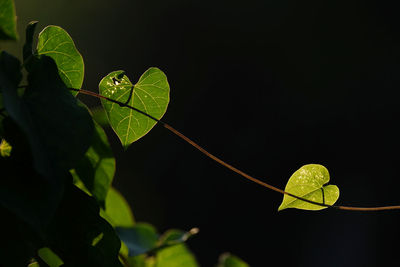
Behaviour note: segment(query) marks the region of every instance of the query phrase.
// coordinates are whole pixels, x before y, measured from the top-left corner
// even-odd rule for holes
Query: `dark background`
[[[164,119],[172,125],[216,155],[268,183],[283,188],[291,174],[304,164],[317,163],[325,165],[331,172],[331,183],[339,186],[341,195],[338,204],[364,206],[400,204],[398,165],[400,143],[398,121],[400,110],[398,103],[400,83],[399,18],[397,9],[385,1],[368,2],[362,1],[210,1],[166,0],[126,1],[74,0],[16,0],[22,47],[24,26],[31,20],[40,20],[40,29],[49,24],[59,25],[70,33],[84,58],[86,74],[84,88],[95,91],[102,77],[114,70],[124,69],[133,82],[150,66],[159,67],[167,74],[171,88],[171,101]],[[114,184],[125,195],[132,207],[137,221],[146,221],[156,226],[161,232],[169,228],[189,229],[195,226],[200,228],[200,234],[188,242],[202,266],[214,266],[220,253],[230,251],[254,266],[381,266],[386,262],[398,263],[400,211],[367,213],[326,210],[319,212],[288,210],[276,212],[283,196],[248,181],[213,162],[160,126],[156,126],[150,133],[124,151],[112,131],[107,131],[117,159],[117,171]],[[82,98],[92,106],[98,105],[97,100]]]

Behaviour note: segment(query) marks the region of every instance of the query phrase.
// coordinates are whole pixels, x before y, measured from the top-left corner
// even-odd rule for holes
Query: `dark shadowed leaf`
[[[66,266],[75,266],[120,267],[121,265],[118,259],[118,253],[120,249],[120,241],[113,228],[104,219],[99,216],[99,207],[94,199],[89,196],[73,185],[69,185],[66,189],[64,196],[53,222],[49,228],[48,235],[48,242],[49,246],[62,260]]]
[[[57,65],[60,77],[67,87],[70,88],[80,89],[82,85],[84,77],[84,64],[82,56],[76,48],[74,43],[71,37],[65,30],[58,26],[48,26],[40,32],[37,47],[37,53],[40,55],[45,55],[53,58]],[[71,91],[74,96],[78,92]]]
[[[12,0],[1,0],[0,3],[0,39],[5,40],[15,40],[19,37],[18,36],[16,29],[16,16],[15,12],[14,1]]]
[[[4,51],[3,51],[1,52],[0,53],[0,92],[2,92],[2,87],[11,88],[17,87],[22,78],[22,74],[20,70],[20,62],[18,59]],[[3,100],[3,106],[4,104],[4,98]]]
[[[100,94],[123,103],[126,103],[160,120],[165,113],[169,102],[169,86],[167,78],[163,72],[157,68],[150,68],[142,75],[137,83],[133,85],[123,71],[115,71],[109,74],[100,81],[99,88]],[[147,134],[154,126],[156,122],[146,116],[126,107],[122,107],[115,103],[102,99],[103,106],[106,111],[111,126],[118,136],[123,146],[126,148],[133,142]]]
[[[38,22],[37,21],[33,21],[29,23],[26,28],[26,38],[25,43],[23,47],[23,58],[24,64],[33,54],[33,38],[35,30],[36,27]]]
[[[59,77],[56,65],[51,58],[43,56],[33,62],[34,66],[28,76],[28,80],[29,84],[22,98],[17,95],[17,83],[10,81],[6,75],[6,71],[0,71],[0,87],[2,88],[4,105],[8,113],[13,119],[23,130],[28,138],[34,158],[34,164],[39,173],[47,177],[51,177],[59,170],[68,170],[75,167],[86,152],[89,146],[93,132],[93,123],[90,115],[85,107],[78,105],[77,101],[69,92]]]
[[[34,257],[37,249],[42,243],[29,226],[20,220],[12,213],[4,208],[0,205],[0,212],[1,216],[0,231],[1,240],[0,245],[0,255],[1,261],[0,265],[6,267],[11,266],[22,267],[26,267],[30,261],[32,257]]]
[[[57,208],[63,192],[64,182],[68,177],[68,173],[58,172],[56,177],[46,177],[52,179],[45,179],[33,168],[32,163],[30,148],[24,134],[14,122],[9,118],[5,118],[4,123],[5,137],[13,147],[13,152],[10,157],[4,158],[0,158],[0,167],[1,171],[0,180],[0,204],[9,210],[32,227],[36,231],[38,235],[42,235],[44,230],[52,219]]]
[[[157,246],[158,239],[158,235],[154,227],[148,224],[144,223],[138,223],[134,226],[129,228],[125,228],[117,227],[116,230],[121,240],[125,243],[129,250],[129,256],[133,256],[145,253],[153,249]]]
[[[44,159],[46,155],[46,150],[41,146],[35,146],[31,144],[37,145],[41,139],[36,134],[34,121],[30,117],[28,110],[22,99],[17,95],[17,86],[21,76],[19,70],[19,61],[11,56],[3,52],[0,59],[0,87],[2,91],[4,99],[4,105],[10,116],[2,121],[4,136],[13,148],[13,152],[9,158],[3,158],[0,162],[0,168],[2,171],[0,193],[0,204],[11,211],[26,222],[40,234],[52,218],[59,202],[63,190],[64,182],[67,176],[62,170],[56,170],[48,171],[38,168],[34,169],[32,166],[31,154],[38,155],[38,159]],[[37,167],[53,163],[51,162],[41,162],[35,161]],[[36,121],[38,123],[36,127],[43,124]],[[48,136],[53,131],[49,129]]]
[[[85,187],[104,209],[104,207],[106,198],[115,173],[115,159],[109,144],[105,133],[101,126],[94,122],[95,128],[94,134],[92,138],[91,145],[82,159],[77,165],[74,173],[83,183]]]

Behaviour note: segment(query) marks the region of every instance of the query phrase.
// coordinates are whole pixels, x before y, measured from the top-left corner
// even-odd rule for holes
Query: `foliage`
[[[159,68],[149,68],[134,85],[123,70],[114,71],[104,77],[99,84],[99,94],[80,89],[84,78],[84,61],[70,35],[59,26],[47,26],[39,34],[36,48],[33,47],[37,22],[33,21],[27,25],[22,61],[4,51],[0,53],[0,165],[2,172],[0,190],[0,211],[3,215],[0,234],[5,241],[0,244],[1,266],[102,266],[106,267],[129,266],[151,267],[198,266],[196,259],[186,245],[186,241],[198,232],[197,227],[187,231],[172,229],[160,235],[152,225],[145,223],[137,223],[127,201],[112,185],[116,167],[115,159],[103,127],[110,125],[117,135],[125,149],[134,142],[146,135],[158,122],[209,157],[246,178],[284,194],[283,200],[278,210],[293,208],[308,210],[319,210],[333,206],[339,196],[339,188],[334,185],[327,185],[330,179],[328,171],[324,166],[316,164],[304,165],[291,176],[284,191],[264,183],[242,172],[211,154],[161,120],[167,109],[170,89],[166,75]],[[14,5],[12,0],[0,0],[0,40],[17,40]],[[245,267],[249,265],[234,255],[226,253],[220,257],[217,267]],[[76,97],[80,91],[101,99],[103,109],[91,110]]]
[[[291,176],[285,188],[285,192],[287,192],[312,201],[329,205],[333,205],[337,200],[339,196],[339,190],[337,186],[333,185],[324,185],[329,182],[329,172],[324,166],[316,164],[310,164],[302,167]],[[309,210],[318,210],[328,208],[323,206],[305,202],[301,200],[285,194],[282,202],[278,210],[282,210],[288,208],[295,208]]]
[[[15,9],[13,0],[3,0],[1,1],[0,2],[0,39],[7,40],[16,40],[18,36],[17,34],[16,27],[16,20]]]
[[[136,223],[128,203],[121,194],[111,186],[115,171],[115,159],[103,128],[94,119],[91,111],[75,97],[81,87],[84,77],[84,61],[70,35],[59,26],[47,26],[38,35],[37,47],[33,47],[37,22],[33,21],[27,25],[22,61],[4,51],[0,55],[0,167],[2,171],[0,191],[0,209],[2,220],[0,231],[3,241],[0,245],[1,266],[108,266],[198,266],[197,261],[184,242],[199,231],[196,227],[188,232],[172,229],[161,235],[148,223]],[[158,120],[165,114],[169,100],[169,86],[166,75],[158,68],[149,68],[134,86],[123,71],[112,72],[101,80],[99,87],[100,93],[112,99],[122,101],[145,112]],[[102,103],[109,123],[117,134],[125,148],[149,132],[157,122],[149,117],[117,104],[103,99]],[[12,0],[0,0],[0,40],[17,40],[14,5]],[[96,109],[96,117],[103,113]],[[27,84],[20,83],[27,80]]]
[[[124,103],[143,111],[157,119],[161,119],[166,111],[169,100],[169,86],[165,74],[157,68],[150,68],[142,75],[137,83],[133,85],[123,71],[115,71],[109,74],[100,81],[99,88],[100,94]],[[142,114],[137,114],[134,110],[121,107],[117,103],[112,103],[102,98],[102,103],[106,112],[112,127],[120,139],[121,143],[125,148],[129,145],[143,136],[150,131],[157,122]]]

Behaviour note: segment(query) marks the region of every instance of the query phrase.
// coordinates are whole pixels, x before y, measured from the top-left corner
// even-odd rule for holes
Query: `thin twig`
[[[377,211],[392,210],[396,210],[400,209],[400,205],[391,206],[371,207],[358,207],[335,205],[330,205],[323,203],[316,202],[290,193],[262,181],[246,173],[227,163],[221,159],[214,155],[209,152],[174,128],[168,124],[134,107],[127,104],[104,96],[93,92],[81,89],[77,89],[69,88],[71,90],[102,99],[115,103],[122,107],[126,107],[131,109],[159,123],[164,127],[173,133],[177,136],[197,149],[206,156],[232,171],[249,180],[262,186],[279,193],[290,196],[299,200],[312,204],[317,205],[322,207],[331,208],[342,210],[355,211]]]

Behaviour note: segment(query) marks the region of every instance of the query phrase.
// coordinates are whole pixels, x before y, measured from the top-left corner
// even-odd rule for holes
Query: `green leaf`
[[[103,107],[102,106],[98,106],[96,107],[91,109],[92,116],[95,121],[100,125],[103,127],[109,126],[109,124],[108,120],[107,115]]]
[[[195,267],[199,266],[194,256],[187,248],[184,244],[179,244],[174,246],[168,247],[158,252],[156,256],[156,267],[179,267],[183,266],[188,267]]]
[[[134,226],[129,228],[125,228],[117,227],[116,230],[121,240],[125,243],[129,250],[129,255],[134,256],[145,253],[153,249],[157,246],[158,239],[158,235],[155,228],[149,224],[143,223],[138,223]]]
[[[36,27],[38,22],[37,21],[33,21],[29,23],[26,28],[26,38],[25,43],[23,47],[23,59],[24,63],[31,57],[33,56],[33,38]]]
[[[120,241],[113,228],[104,219],[99,216],[99,207],[93,198],[89,196],[73,185],[71,183],[65,190],[64,197],[60,204],[58,211],[52,223],[48,228],[47,237],[48,246],[62,259],[66,266],[121,267],[118,257],[120,246]]]
[[[28,223],[40,234],[52,218],[58,205],[66,176],[64,172],[57,167],[69,162],[68,154],[71,158],[79,157],[79,153],[74,155],[61,151],[57,153],[57,146],[69,145],[72,153],[82,150],[83,154],[86,145],[78,142],[86,140],[69,140],[76,134],[91,134],[85,119],[85,114],[73,107],[75,99],[64,88],[66,97],[64,97],[60,87],[54,86],[54,78],[51,69],[39,65],[34,74],[29,73],[30,87],[29,94],[25,94],[21,99],[18,95],[17,86],[21,78],[19,61],[3,51],[0,55],[0,88],[2,92],[4,105],[9,116],[3,122],[5,138],[13,148],[13,152],[10,158],[1,160],[2,180],[0,190],[0,204],[8,209]],[[74,120],[77,116],[83,124],[83,129],[70,129],[75,125]],[[47,99],[58,99],[61,103],[56,103]],[[38,64],[47,60],[43,58]],[[61,125],[58,120],[65,123]],[[59,140],[65,140],[61,144]],[[31,166],[35,166],[36,172]],[[87,114],[89,120],[91,115]]]
[[[0,231],[1,240],[0,245],[0,251],[1,265],[6,267],[10,266],[23,267],[27,266],[36,253],[37,247],[41,245],[39,240],[29,226],[22,222],[9,211],[5,209],[0,205],[0,212],[1,216]]]
[[[48,26],[40,32],[38,41],[37,50],[37,55],[46,55],[54,59],[57,65],[60,77],[67,87],[70,88],[80,89],[82,85],[84,77],[84,64],[82,56],[76,48],[74,43],[71,37],[65,30],[58,26]],[[73,91],[72,94],[76,95],[78,93]]]
[[[177,245],[171,246],[157,251],[155,256],[150,256],[143,254],[128,258],[128,261],[131,266],[140,267],[193,267],[197,267],[199,266],[194,256],[184,244],[179,244]]]
[[[0,52],[0,92],[2,92],[2,88],[5,87],[9,88],[17,87],[22,78],[22,74],[20,70],[20,62],[18,59],[4,51]],[[3,107],[4,105],[4,98],[3,100]]]
[[[15,40],[19,37],[18,36],[16,28],[16,15],[15,11],[14,2],[13,0],[0,0],[0,39],[5,40]]]
[[[337,186],[333,185],[326,185],[330,179],[328,170],[324,166],[316,164],[308,164],[310,165],[305,165],[295,172],[290,178],[285,188],[285,191],[292,194],[312,201],[329,205],[333,205],[337,200],[339,196],[339,190]],[[278,210],[282,210],[288,208],[294,208],[308,210],[319,210],[327,208],[325,207],[309,203],[284,194],[283,200]]]
[[[89,146],[93,133],[93,123],[91,117],[86,108],[78,104],[77,100],[71,95],[59,77],[56,65],[51,58],[43,56],[39,59],[35,59],[32,65],[32,71],[28,76],[28,86],[22,98],[17,95],[17,83],[8,80],[7,71],[1,69],[3,59],[8,57],[3,51],[0,63],[0,84],[3,94],[3,99],[4,105],[8,113],[12,118],[24,131],[29,141],[33,155],[35,168],[45,177],[50,177],[59,170],[68,170],[75,167],[86,152]]]
[[[113,227],[130,227],[134,226],[134,217],[130,207],[128,203],[122,195],[114,188],[111,186],[106,199],[105,206],[105,210],[101,210],[102,217],[106,219]]]
[[[5,139],[1,139],[0,146],[0,156],[3,157],[9,157],[11,155],[12,147]]]
[[[143,254],[136,256],[127,258],[126,261],[128,262],[129,266],[136,267],[156,267],[156,260],[154,256],[149,256],[145,254]]]
[[[32,227],[38,235],[43,235],[44,230],[53,218],[62,196],[65,181],[68,180],[68,172],[62,172],[52,173],[52,177],[44,177],[37,172],[33,167],[30,147],[27,138],[23,132],[9,116],[3,120],[5,139],[13,146],[13,151],[10,157],[4,158],[0,158],[0,167],[1,173],[0,178],[0,205],[12,212]]]
[[[63,262],[50,248],[46,247],[45,247],[38,250],[38,254],[41,259],[48,265],[51,267],[58,267],[62,265],[63,263]]]
[[[249,265],[239,258],[229,253],[225,253],[220,256],[218,265],[216,266],[219,267],[249,267]]]
[[[95,129],[91,144],[84,157],[76,166],[74,174],[82,181],[86,188],[98,202],[100,206],[104,208],[106,198],[115,173],[115,158],[108,142],[107,137],[102,127],[95,123]]]
[[[160,120],[165,113],[169,102],[169,86],[167,78],[163,72],[157,68],[150,68],[142,75],[137,83],[133,86],[129,79],[124,73],[124,71],[115,71],[109,74],[100,81],[99,88],[100,94],[112,99],[125,103],[138,109]],[[133,142],[147,134],[154,126],[156,122],[146,116],[126,107],[122,107],[115,103],[102,99],[103,106],[107,113],[108,118],[113,129],[118,136],[125,149]]]
[[[148,224],[144,223],[139,223],[132,227],[126,228],[117,227],[116,230],[120,238],[127,246],[129,251],[128,255],[132,257],[147,253],[147,255],[152,255],[160,253],[165,249],[172,246],[176,246],[181,244],[186,241],[192,236],[199,232],[198,228],[194,228],[187,232],[175,229],[168,230],[160,237],[154,227]]]
[[[158,244],[159,247],[165,247],[185,242],[191,237],[199,232],[199,228],[192,228],[191,230],[186,232],[181,230],[175,229],[171,229],[166,231],[160,238]]]

